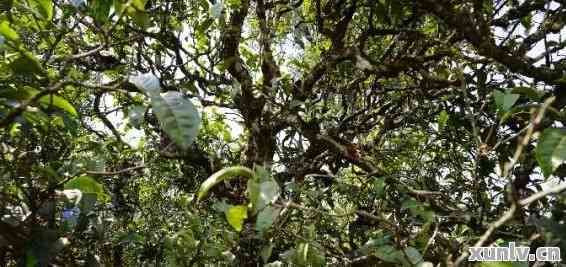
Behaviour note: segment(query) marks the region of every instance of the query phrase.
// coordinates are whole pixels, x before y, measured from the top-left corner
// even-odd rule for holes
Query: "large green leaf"
[[[242,176],[250,179],[254,177],[254,173],[250,168],[239,166],[231,167],[223,169],[215,173],[202,183],[198,192],[198,199],[199,201],[203,199],[207,196],[210,189],[220,182],[227,179]]]
[[[102,185],[92,178],[88,176],[81,176],[72,179],[65,183],[64,188],[67,189],[76,189],[80,190],[84,194],[90,193],[96,194],[98,201],[106,202],[110,197],[106,194]]]
[[[507,112],[515,103],[519,98],[520,95],[516,94],[512,94],[510,90],[503,92],[496,90],[494,93],[494,97],[496,105],[499,111],[503,112]]]
[[[104,23],[108,20],[110,10],[112,6],[113,2],[112,0],[94,0],[87,2],[89,3],[89,7],[91,11],[91,16],[92,14],[93,18],[99,22]]]
[[[275,219],[279,214],[279,209],[276,209],[270,206],[263,208],[259,213],[258,213],[256,221],[256,229],[260,234],[264,232],[271,227]]]
[[[29,75],[30,74],[41,74],[43,71],[41,66],[39,62],[33,55],[29,54],[26,54],[19,57],[10,63],[10,67],[13,71],[14,73],[21,74]]]
[[[543,131],[536,148],[536,158],[543,173],[545,177],[550,176],[556,169],[560,165],[565,162],[566,158],[566,129],[549,128]]]
[[[280,192],[280,188],[277,182],[273,180],[258,183],[256,179],[248,181],[248,192],[249,198],[252,204],[254,211],[260,211],[268,205],[274,202],[279,196]]]
[[[8,22],[9,21],[4,21],[0,23],[0,34],[6,38],[8,40],[15,42],[19,41],[19,37],[16,31],[11,28]]]
[[[146,74],[141,74],[136,76],[130,77],[129,82],[136,86],[139,89],[148,94],[148,96],[153,97],[151,96],[159,95],[160,91],[160,82],[158,77],[151,73],[144,73]]]
[[[30,3],[32,6],[44,20],[51,20],[53,15],[53,4],[52,0],[30,0]]]
[[[159,121],[162,128],[173,141],[181,148],[188,148],[194,141],[198,133],[200,126],[200,117],[198,112],[192,102],[184,97],[182,93],[173,91],[170,91],[161,95],[157,94],[151,96],[151,101],[154,112]]]
[[[40,98],[39,101],[42,104],[49,106],[53,106],[63,110],[76,117],[78,114],[76,110],[67,100],[62,97],[57,95],[51,94],[52,95],[47,95]],[[34,88],[27,86],[23,87],[30,95],[32,97],[39,93],[40,93],[40,91]]]
[[[247,215],[247,207],[243,205],[238,205],[236,206],[232,206],[226,211],[225,215],[229,223],[235,230],[240,231],[242,230],[243,222],[248,216]]]

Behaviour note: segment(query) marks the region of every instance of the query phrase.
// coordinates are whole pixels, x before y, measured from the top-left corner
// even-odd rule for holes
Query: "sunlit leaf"
[[[158,77],[151,73],[144,73],[146,74],[141,74],[131,77],[130,76],[129,82],[133,84],[139,89],[145,92],[150,96],[158,94],[160,91],[160,82]]]
[[[62,97],[57,95],[52,94],[50,95],[46,95],[40,98],[39,102],[47,106],[51,106],[59,108],[76,117],[78,114],[73,105],[68,102],[67,100]],[[32,97],[39,93],[40,93],[40,91],[34,88],[26,86],[25,89],[30,95]]]
[[[53,15],[53,4],[52,0],[30,0],[30,3],[35,10],[41,15],[44,20],[51,20]]]
[[[549,177],[556,169],[560,165],[566,161],[566,129],[559,129],[553,128],[544,130],[538,142],[536,149],[536,158],[542,170],[545,177]]]
[[[172,138],[179,147],[187,149],[193,142],[198,134],[201,122],[199,113],[192,102],[184,97],[182,93],[173,91],[170,91],[164,94],[151,96],[151,101],[154,113],[159,121],[162,128],[168,136]]]
[[[254,211],[259,211],[268,205],[274,202],[279,196],[280,192],[280,188],[276,181],[270,180],[263,182],[259,182],[256,180],[249,180],[247,189],[248,191],[248,195]]]
[[[64,188],[67,189],[76,189],[80,190],[83,194],[88,193],[92,193],[97,195],[97,200],[104,202],[108,200],[108,195],[106,194],[102,185],[92,178],[88,176],[81,176],[72,179],[65,183]]]
[[[136,10],[141,11],[145,11],[145,5],[147,1],[148,0],[131,0],[131,6],[135,8]]]
[[[132,17],[134,21],[139,27],[143,28],[147,28],[151,26],[151,17],[148,12],[142,11],[137,11],[130,17]]]
[[[67,189],[60,192],[68,201],[72,201],[73,203],[78,204],[82,198],[82,191],[81,191],[77,189]]]
[[[442,110],[439,114],[437,119],[438,125],[439,130],[442,130],[446,126],[449,119],[449,114],[444,110]]]
[[[528,13],[526,16],[522,16],[520,21],[523,27],[525,27],[527,30],[531,28],[532,24],[532,17],[533,19],[532,13]]]
[[[236,231],[240,231],[242,230],[243,222],[248,216],[247,215],[247,207],[243,205],[236,205],[238,206],[233,206],[228,209],[225,214],[228,222]]]
[[[272,203],[277,200],[278,197],[280,193],[280,188],[276,181],[268,181],[260,184],[260,193],[259,198],[262,204],[258,203],[258,209],[262,209],[265,205]]]
[[[0,34],[5,38],[8,40],[15,42],[19,41],[19,36],[17,32],[11,28],[8,21],[4,21],[0,23]]]

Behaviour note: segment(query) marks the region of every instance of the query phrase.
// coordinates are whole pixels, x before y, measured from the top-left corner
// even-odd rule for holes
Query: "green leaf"
[[[256,203],[258,209],[263,209],[263,207],[276,201],[279,196],[280,192],[280,188],[276,181],[268,181],[266,182],[262,182],[259,187],[260,191],[259,198],[260,203]]]
[[[19,57],[10,63],[10,68],[15,72],[13,73],[22,74],[40,74],[43,72],[42,68],[40,64],[34,56],[26,54]]]
[[[275,245],[271,242],[261,250],[260,254],[264,263],[268,263],[267,262],[271,256],[274,246]]]
[[[280,192],[280,188],[276,181],[272,179],[264,182],[259,183],[256,179],[248,180],[247,189],[249,198],[253,208],[251,209],[255,212],[261,210],[268,205],[274,202],[279,196]]]
[[[129,82],[136,86],[139,89],[146,93],[151,97],[151,96],[158,95],[160,92],[160,82],[158,77],[151,73],[144,73],[146,74],[141,74],[136,76],[130,77]]]
[[[274,208],[270,206],[268,206],[261,210],[258,214],[256,222],[256,229],[260,234],[264,233],[267,229],[269,229],[278,215],[279,213],[279,209]]]
[[[80,210],[84,212],[86,214],[93,209],[95,205],[98,198],[98,195],[95,193],[83,193],[79,204]],[[103,201],[107,201],[109,197],[110,196],[105,195],[103,199]]]
[[[300,266],[326,266],[326,261],[324,251],[320,250],[317,245],[308,243],[300,243],[297,247],[295,252],[293,256],[294,256],[293,262]]]
[[[419,205],[414,199],[410,198],[402,202],[402,204],[401,208],[407,208],[413,210],[413,209],[417,209],[419,206]]]
[[[11,28],[8,22],[9,21],[2,21],[4,22],[0,23],[0,34],[6,38],[6,39],[11,41],[14,42],[18,42],[19,40],[19,36],[17,32]]]
[[[38,265],[38,261],[37,258],[29,253],[26,253],[26,257],[25,262],[26,267],[34,267]]]
[[[508,111],[516,102],[519,98],[519,94],[512,94],[509,90],[504,93],[498,90],[497,89],[494,93],[494,97],[496,105],[499,111],[504,112]]]
[[[449,119],[449,114],[444,110],[442,110],[439,114],[437,119],[438,125],[438,129],[440,130],[444,129],[447,124],[447,123]]]
[[[416,248],[412,247],[408,247],[404,249],[405,254],[412,265],[414,265],[423,261],[423,258],[419,251]]]
[[[104,23],[108,20],[109,14],[113,1],[111,0],[93,0],[88,2],[90,7],[92,4],[91,14],[94,19],[99,22]]]
[[[52,95],[47,95],[42,97],[39,99],[39,103],[49,106],[53,106],[63,110],[72,115],[76,117],[78,116],[78,114],[74,107],[65,99],[62,97],[57,95],[51,94]],[[34,88],[28,86],[24,86],[25,89],[30,95],[32,97],[39,93],[40,93],[40,91]]]
[[[138,11],[145,11],[145,5],[147,1],[148,0],[132,0],[131,2],[131,6],[135,8]]]
[[[233,206],[228,209],[225,214],[227,219],[227,220],[232,227],[238,232],[242,230],[243,222],[247,217],[247,207],[243,205],[236,205],[238,206]]]
[[[539,140],[535,151],[537,160],[542,170],[545,177],[549,177],[556,169],[560,165],[565,162],[566,158],[566,129],[549,128],[544,130]]]
[[[541,99],[541,94],[535,89],[531,87],[516,87],[511,90],[511,93],[516,94],[522,95],[527,97],[533,100],[537,101]]]
[[[527,30],[531,28],[532,24],[532,13],[528,13],[526,16],[522,16],[520,20],[521,23],[523,27],[525,27]]]
[[[265,167],[261,166],[255,166],[254,168],[255,176],[260,182],[273,180],[272,179],[271,174]]]
[[[182,93],[173,91],[170,91],[161,95],[151,95],[151,101],[153,110],[162,128],[169,137],[172,138],[179,147],[186,149],[192,144],[198,133],[200,126],[200,117],[198,112],[192,102],[184,97]]]
[[[207,196],[210,189],[220,182],[227,179],[242,176],[250,179],[254,177],[254,173],[250,168],[239,166],[231,167],[223,169],[215,173],[202,183],[199,189],[198,194],[198,199],[199,201],[203,199]]]
[[[81,176],[72,179],[65,183],[64,189],[76,189],[80,190],[83,194],[90,193],[96,194],[98,200],[105,203],[108,199],[110,197],[106,194],[102,185],[92,178],[88,176]]]
[[[378,258],[386,262],[400,264],[406,260],[402,251],[397,250],[396,248],[390,245],[386,245],[378,247],[374,253]]]
[[[48,20],[48,21],[52,19],[53,11],[53,4],[52,0],[30,0],[30,3],[35,10],[39,13],[44,20]]]
[[[128,108],[128,117],[129,121],[134,127],[139,128],[140,128],[144,118],[145,108],[144,106],[140,105],[135,105]]]
[[[227,5],[231,8],[236,8],[240,6],[241,4],[241,0],[227,0]]]
[[[151,17],[148,12],[142,11],[136,11],[130,16],[138,26],[145,29],[151,27]]]
[[[267,206],[275,201],[279,196],[280,192],[280,188],[279,184],[275,181],[268,170],[261,166],[257,166],[254,168],[255,174],[254,179],[248,180],[247,187],[247,193],[249,198],[252,205],[252,212],[254,213],[261,210]]]

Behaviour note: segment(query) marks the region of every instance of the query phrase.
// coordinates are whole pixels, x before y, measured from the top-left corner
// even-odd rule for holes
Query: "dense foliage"
[[[400,266],[467,265],[468,247],[515,244],[532,247],[559,246],[566,259],[565,186],[561,181],[566,174],[566,61],[566,4],[561,1],[525,0],[224,0],[1,0],[0,9],[0,266],[183,266],[222,265],[245,266],[372,266]],[[528,266],[517,262],[496,263],[492,266]]]

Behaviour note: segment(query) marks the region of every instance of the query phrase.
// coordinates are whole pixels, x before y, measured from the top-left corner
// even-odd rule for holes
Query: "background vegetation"
[[[197,0],[1,0],[0,13],[0,266],[200,266],[205,265],[264,266],[400,266],[467,265],[468,247],[486,245],[560,246],[566,254],[564,185],[566,150],[565,110],[566,102],[566,7],[563,1],[520,0]],[[483,264],[487,266],[528,266],[517,262]]]

